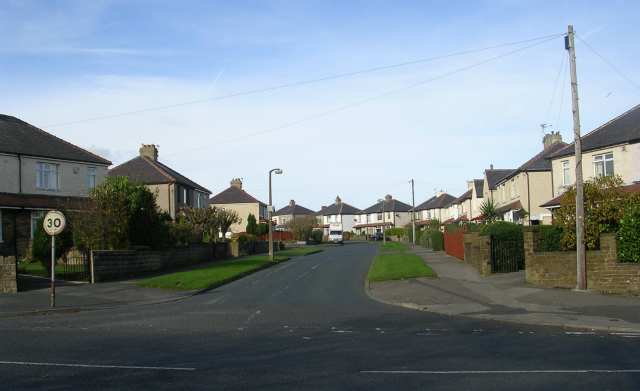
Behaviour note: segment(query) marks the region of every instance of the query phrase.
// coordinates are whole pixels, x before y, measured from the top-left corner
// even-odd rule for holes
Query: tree
[[[287,228],[292,232],[295,239],[301,241],[307,241],[311,236],[313,229],[316,225],[316,218],[313,216],[301,216],[293,219],[287,223]]]
[[[628,202],[630,198],[629,194],[622,191],[623,180],[618,176],[603,176],[584,182],[585,244],[588,249],[593,249],[597,248],[600,234],[606,232],[617,232],[619,225],[624,213],[624,207]],[[560,206],[554,214],[554,224],[563,228],[562,247],[569,249],[576,249],[575,186],[571,188],[561,197]]]
[[[268,223],[259,223],[257,226],[256,236],[261,236],[269,233],[269,227]]]
[[[480,211],[485,221],[491,223],[497,221],[499,216],[496,210],[495,202],[490,198],[483,201],[480,207]]]
[[[231,225],[236,224],[240,224],[242,221],[237,212],[233,210],[219,209],[217,215],[218,219],[217,224],[220,231],[224,237],[228,231]]]
[[[212,239],[215,241],[217,237],[220,224],[218,216],[220,210],[214,207],[202,208],[196,208],[186,207],[182,211],[185,220],[192,228],[194,235],[199,238],[199,240],[204,241],[207,239]]]
[[[245,228],[246,233],[253,235],[257,235],[258,229],[256,219],[254,215],[253,214],[249,214],[247,218],[247,222],[246,229]]]

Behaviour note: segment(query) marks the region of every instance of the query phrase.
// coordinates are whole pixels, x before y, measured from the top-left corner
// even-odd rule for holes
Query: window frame
[[[89,190],[92,190],[96,188],[97,184],[97,167],[93,166],[89,166],[88,168],[87,166],[87,186]],[[93,179],[93,184],[92,182]]]
[[[35,236],[35,231],[37,228],[36,223],[37,225],[37,220],[44,218],[45,214],[45,210],[32,210],[30,213],[30,239],[33,240]],[[34,220],[34,215],[35,215],[39,216]]]
[[[562,182],[563,187],[564,186],[569,186],[571,185],[570,166],[570,161],[568,160],[564,160],[562,161],[561,162]]]
[[[60,189],[59,168],[59,164],[55,163],[46,162],[42,162],[38,161],[40,162],[36,162],[36,189],[46,191],[59,191]],[[55,173],[55,187],[51,187],[51,179],[52,173]]]
[[[613,152],[605,152],[597,155],[593,155],[593,167],[594,177],[605,176],[613,176],[615,173],[615,161]],[[598,175],[597,167],[600,163],[602,166],[602,175]],[[612,172],[610,174],[607,169],[607,162],[611,162],[611,168]]]

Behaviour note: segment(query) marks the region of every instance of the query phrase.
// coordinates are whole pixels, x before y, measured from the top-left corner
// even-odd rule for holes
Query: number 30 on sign
[[[64,229],[66,224],[66,220],[64,215],[59,211],[49,211],[45,216],[43,223],[43,227],[45,231],[48,235],[54,236],[60,234]]]

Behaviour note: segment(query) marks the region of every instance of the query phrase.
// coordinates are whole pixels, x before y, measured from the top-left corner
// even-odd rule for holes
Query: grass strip
[[[406,251],[407,246],[401,243],[392,242],[381,246],[379,254],[374,259],[367,276],[368,280],[374,282],[422,277],[436,277],[436,273],[428,266],[420,256]]]

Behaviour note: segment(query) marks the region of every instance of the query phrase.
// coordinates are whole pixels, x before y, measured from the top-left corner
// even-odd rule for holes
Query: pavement
[[[375,243],[330,247],[320,253],[290,260],[215,289],[180,300],[153,305],[122,306],[92,311],[41,314],[0,319],[0,388],[14,390],[109,390],[116,389],[139,390],[243,390],[250,389],[273,390],[496,390],[501,389],[640,390],[640,334],[607,332],[578,332],[561,328],[509,323],[413,310],[372,300],[365,291],[365,275],[379,247]]]
[[[374,283],[370,284],[368,288],[370,296],[380,301],[410,308],[448,315],[461,315],[476,318],[529,324],[548,325],[597,330],[628,332],[640,332],[640,297],[607,295],[592,291],[582,292],[565,289],[542,288],[526,284],[524,272],[496,274],[483,278],[472,266],[444,253],[417,247],[414,252],[422,257],[428,265],[434,269],[439,278],[422,278]]]

